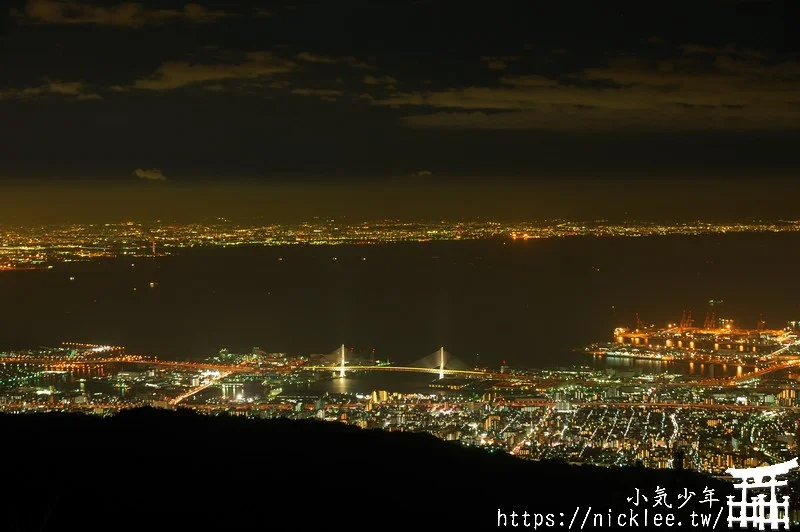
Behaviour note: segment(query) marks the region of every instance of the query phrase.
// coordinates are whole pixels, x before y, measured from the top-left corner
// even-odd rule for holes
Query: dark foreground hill
[[[601,518],[604,530],[624,522],[626,529],[665,529],[666,513],[674,514],[672,530],[690,528],[692,510],[699,525],[702,513],[711,515],[710,528],[732,490],[731,484],[691,472],[649,470],[641,468],[612,469],[547,462],[524,462],[509,456],[468,449],[426,435],[362,430],[336,423],[279,420],[259,421],[145,409],[106,418],[53,414],[0,416],[2,451],[2,494],[0,506],[0,530],[218,530],[487,530],[512,529],[512,511],[519,529],[525,528],[523,512],[528,511],[528,529],[565,529],[593,528]],[[713,490],[718,503],[699,504],[705,487]],[[656,504],[656,488],[664,488],[670,508]],[[695,494],[682,510],[678,497],[685,489]],[[716,528],[727,528],[725,508]],[[662,513],[662,527],[653,526],[655,513]],[[637,490],[648,499],[633,500]]]

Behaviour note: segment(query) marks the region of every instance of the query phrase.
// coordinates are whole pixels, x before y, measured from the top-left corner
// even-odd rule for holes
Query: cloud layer
[[[392,85],[398,82],[396,79],[390,76],[386,75],[377,77],[371,75],[367,75],[363,77],[363,82],[368,85]]]
[[[372,69],[373,67],[353,57],[332,57],[307,53],[296,54],[297,60],[269,51],[255,51],[246,53],[216,52],[214,56],[203,61],[167,61],[162,63],[150,74],[131,81],[127,84],[113,84],[90,91],[88,86],[81,82],[49,81],[39,86],[0,89],[0,99],[27,98],[49,95],[62,95],[77,100],[102,99],[100,92],[128,93],[133,90],[150,91],[170,91],[195,86],[199,86],[208,91],[220,93],[239,89],[244,86],[274,89],[287,89],[294,84],[277,76],[294,73],[308,73],[311,64],[322,65],[338,65],[353,69]],[[317,97],[334,102],[338,96],[347,95],[345,90],[323,87],[296,87],[289,92],[296,95]],[[389,76],[378,76],[366,75],[361,80],[368,85],[382,85],[393,91],[395,79]],[[354,92],[350,96],[357,99],[360,93]],[[337,78],[337,83],[342,84],[341,79]]]
[[[13,88],[0,90],[0,100],[7,99],[30,99],[50,95],[55,95],[75,100],[94,100],[101,99],[100,95],[89,90],[83,82],[70,82],[46,79],[42,85],[20,88]]]
[[[194,64],[183,61],[176,61],[166,62],[159,66],[152,76],[136,80],[131,88],[149,90],[170,90],[196,84],[234,80],[243,80],[267,77],[292,71],[296,67],[293,62],[280,58],[269,52],[251,52],[246,54],[243,60],[237,63],[226,63]]]
[[[504,76],[493,86],[473,86],[427,91],[399,93],[374,101],[374,105],[427,110],[406,115],[403,120],[409,126],[422,128],[479,129],[613,130],[628,129],[693,130],[767,130],[800,128],[800,67],[795,63],[770,60],[764,55],[752,50],[740,50],[732,47],[716,48],[686,45],[681,56],[670,60],[654,61],[624,58],[613,59],[601,67],[589,68],[559,77],[531,76]]]
[[[356,58],[351,56],[337,57],[328,56],[306,52],[301,52],[294,57],[299,61],[308,63],[329,64],[344,64],[354,68],[366,70],[374,70],[375,67]]]
[[[509,66],[509,64],[520,59],[521,58],[517,56],[491,57],[485,56],[480,59],[485,62],[487,67],[491,70],[506,70]]]
[[[233,15],[219,10],[210,10],[201,5],[192,3],[185,5],[182,10],[168,9],[147,9],[142,4],[134,2],[126,2],[107,7],[93,5],[72,1],[44,0],[28,0],[24,13],[25,18],[31,22],[49,24],[77,24],[133,28],[141,28],[148,24],[168,22],[174,20],[182,20],[194,23],[211,23]]]
[[[134,175],[138,178],[151,181],[165,181],[166,178],[161,169],[155,168],[147,169],[143,169],[139,168],[134,171]]]
[[[397,110],[393,118],[412,128],[439,129],[591,131],[686,131],[695,130],[756,131],[800,129],[800,67],[796,62],[762,51],[730,45],[676,44],[652,36],[643,43],[647,46],[630,54],[604,55],[601,62],[587,63],[589,57],[561,49],[543,50],[547,57],[519,50],[519,55],[473,55],[472,61],[481,67],[478,75],[419,76],[414,87],[414,72],[402,74],[402,84],[372,64],[350,55],[324,55],[302,47],[279,46],[273,50],[238,52],[207,45],[189,62],[184,52],[171,60],[155,57],[147,70],[116,77],[114,85],[45,79],[43,83],[0,89],[0,100],[29,99],[51,96],[69,100],[98,100],[106,96],[105,106],[141,92],[171,91],[198,87],[210,94],[245,90],[249,92],[313,97],[332,102],[345,100],[369,102],[372,106]],[[182,8],[155,9],[136,2],[91,5],[85,0],[28,0],[23,15],[29,21],[44,24],[79,24],[131,28],[178,20],[199,23],[213,22],[235,15],[190,2]]]

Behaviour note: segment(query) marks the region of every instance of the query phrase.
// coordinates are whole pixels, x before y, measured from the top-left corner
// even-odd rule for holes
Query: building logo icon
[[[740,469],[730,468],[725,471],[740,481],[733,486],[741,492],[741,499],[735,500],[735,496],[728,496],[728,526],[732,529],[737,522],[740,528],[747,528],[751,525],[761,530],[768,528],[772,530],[779,529],[782,523],[784,529],[789,529],[789,497],[784,495],[779,502],[777,488],[787,485],[787,480],[778,480],[778,476],[785,475],[790,471],[798,467],[798,458],[789,461],[768,466]]]

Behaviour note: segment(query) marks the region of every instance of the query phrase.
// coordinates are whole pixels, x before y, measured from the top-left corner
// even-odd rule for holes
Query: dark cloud
[[[292,94],[303,96],[317,97],[326,101],[336,101],[337,97],[344,95],[343,91],[328,89],[315,89],[305,88],[307,89],[298,88],[291,91]]]
[[[390,76],[380,76],[378,77],[370,75],[366,75],[363,79],[363,82],[368,85],[392,85],[398,82],[396,79]]]
[[[134,171],[134,175],[139,178],[144,180],[153,181],[165,181],[166,178],[161,169],[155,168],[147,169],[143,169],[139,168]]]
[[[679,47],[685,54],[693,54],[719,56],[736,56],[750,59],[763,60],[768,60],[767,55],[752,49],[744,48],[738,48],[731,44],[722,47],[706,46],[690,43]]]
[[[299,61],[310,63],[327,64],[333,65],[336,64],[344,64],[356,69],[375,70],[374,66],[369,64],[354,57],[349,56],[343,57],[335,57],[307,52],[301,52],[294,57]]]
[[[19,88],[9,88],[4,90],[0,90],[0,100],[9,99],[30,99],[48,96],[58,96],[80,101],[101,99],[102,97],[98,94],[89,90],[83,82],[70,82],[46,79],[45,78],[44,83],[34,86]]]
[[[369,2],[269,4],[268,10],[217,0],[162,3],[157,0],[9,0],[17,24],[1,38],[4,62],[0,74],[0,142],[4,147],[0,179],[30,174],[56,179],[69,175],[136,182],[130,171],[149,159],[170,168],[170,182],[240,176],[269,180],[335,174],[407,181],[413,169],[436,169],[437,183],[448,173],[466,175],[592,173],[645,175],[695,170],[742,173],[747,168],[794,176],[799,165],[793,154],[800,133],[797,11],[782,1],[698,3],[688,17],[684,6],[663,2],[614,7],[589,2],[579,10],[564,2],[527,2],[501,8],[469,3],[452,12],[436,1],[406,5]]]
[[[199,4],[190,3],[185,5],[182,10],[168,9],[146,8],[143,4],[134,2],[124,2],[109,6],[71,1],[49,0],[27,0],[24,11],[25,19],[32,22],[47,24],[76,24],[130,28],[141,28],[148,24],[161,23],[176,20],[182,20],[194,23],[212,23],[233,15],[221,10],[211,10]]]
[[[430,113],[415,113],[405,117],[404,122],[413,127],[457,129],[529,129],[590,131],[632,129],[664,131],[687,130],[780,130],[800,128],[800,68],[796,63],[771,61],[764,55],[754,51],[741,52],[733,48],[707,49],[691,46],[680,48],[685,52],[703,54],[702,58],[655,61],[632,58],[612,59],[604,65],[584,69],[555,79],[537,75],[501,77],[498,84],[396,94],[374,101],[376,105],[404,108],[440,109]],[[712,55],[712,62],[705,61],[706,55]]]
[[[487,68],[491,70],[504,70],[508,68],[509,64],[520,59],[520,56],[512,56],[490,57],[485,56],[480,59],[486,63]]]
[[[272,52],[248,52],[242,61],[236,62],[203,64],[180,61],[164,62],[152,75],[138,79],[132,84],[132,88],[138,89],[160,91],[177,89],[183,87],[211,82],[215,82],[235,80],[249,80],[268,77],[289,72],[295,68],[295,64],[288,60],[277,57]]]

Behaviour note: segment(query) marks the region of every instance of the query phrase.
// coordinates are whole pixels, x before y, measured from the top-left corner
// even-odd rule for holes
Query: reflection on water
[[[323,393],[359,393],[368,394],[375,390],[383,390],[402,393],[420,393],[424,394],[441,393],[440,389],[430,388],[429,384],[439,379],[427,374],[399,373],[382,373],[347,374],[345,378],[335,378],[316,382],[304,387],[298,387],[294,391],[314,394]],[[645,374],[669,373],[710,378],[714,378],[740,376],[754,370],[754,365],[720,364],[679,361],[664,361],[605,356],[605,357],[582,358],[583,364],[591,366],[598,370],[608,369]]]
[[[325,393],[331,393],[354,394],[358,393],[367,394],[377,390],[385,390],[390,392],[430,394],[440,392],[429,387],[429,384],[439,379],[429,374],[401,373],[391,373],[381,372],[377,373],[348,374],[343,378],[337,378],[315,382],[305,387],[297,387],[294,391],[316,394]]]
[[[45,367],[36,378],[30,380],[30,386],[62,392],[79,392],[91,394],[100,393],[125,397],[126,393],[130,391],[130,387],[121,382],[117,385],[106,378],[115,374],[119,368],[103,365],[92,366],[88,365],[77,365],[66,370],[56,367]]]
[[[232,400],[241,400],[244,396],[244,384],[240,383],[225,383],[220,386],[221,396],[222,398]]]
[[[593,360],[594,365],[599,368],[604,367],[630,370],[642,373],[652,374],[663,373],[673,373],[711,378],[741,376],[754,370],[754,366],[749,364],[729,364],[705,363],[686,361],[663,361],[648,359],[637,359],[626,357],[615,357],[611,356],[599,357],[595,356]]]

